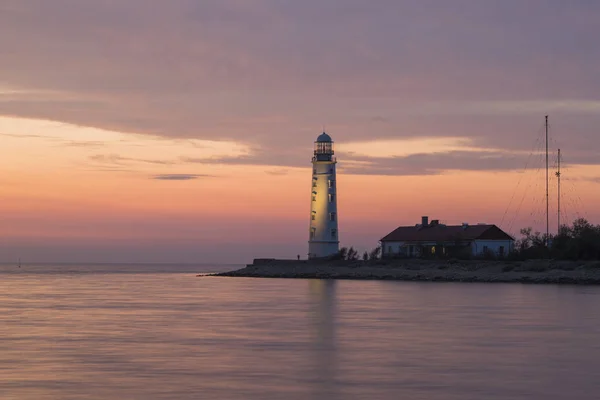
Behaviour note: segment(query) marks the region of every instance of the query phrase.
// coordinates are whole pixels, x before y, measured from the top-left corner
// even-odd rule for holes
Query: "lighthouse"
[[[327,133],[323,132],[314,143],[314,154],[312,160],[313,168],[312,172],[311,205],[309,240],[309,258],[325,257],[335,254],[339,251],[338,225],[336,179],[336,160],[334,156],[333,141]]]

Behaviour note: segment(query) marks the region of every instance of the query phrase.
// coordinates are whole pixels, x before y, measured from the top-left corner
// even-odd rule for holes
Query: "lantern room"
[[[333,147],[333,142],[331,138],[327,133],[323,132],[317,139],[314,144],[314,161],[332,161],[334,152]]]

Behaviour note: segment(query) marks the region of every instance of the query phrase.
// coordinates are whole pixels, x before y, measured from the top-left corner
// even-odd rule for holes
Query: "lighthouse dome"
[[[316,141],[317,142],[326,142],[331,143],[332,141],[331,137],[328,134],[324,132],[320,135],[319,135]]]

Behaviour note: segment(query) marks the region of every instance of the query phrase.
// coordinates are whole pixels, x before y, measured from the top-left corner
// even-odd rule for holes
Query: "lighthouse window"
[[[332,194],[327,195],[329,196],[329,202],[334,202],[335,200],[335,196],[336,195]]]
[[[335,221],[336,219],[336,214],[335,212],[331,212],[329,215],[330,219],[330,221]]]
[[[314,228],[312,228],[310,232],[310,237],[312,240],[315,236],[316,229]]]
[[[314,221],[316,218],[315,214],[314,213],[311,215],[311,219]]]
[[[329,180],[328,182],[328,186],[329,188],[333,188],[335,184],[335,180]]]
[[[312,201],[316,201],[316,197],[314,194],[312,197]]]
[[[331,229],[331,237],[332,239],[336,239],[337,234],[337,230],[335,229]]]

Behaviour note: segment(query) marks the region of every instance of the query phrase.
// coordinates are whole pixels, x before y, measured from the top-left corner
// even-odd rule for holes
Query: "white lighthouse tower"
[[[314,155],[312,161],[313,166],[311,196],[311,209],[309,239],[309,258],[325,257],[335,254],[339,251],[338,226],[336,181],[336,162],[333,149],[333,141],[329,135],[323,132],[317,139],[314,145]]]

